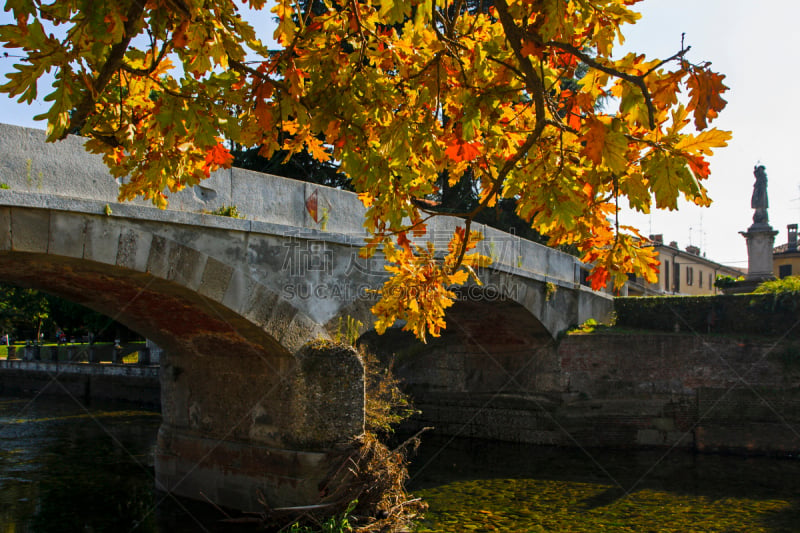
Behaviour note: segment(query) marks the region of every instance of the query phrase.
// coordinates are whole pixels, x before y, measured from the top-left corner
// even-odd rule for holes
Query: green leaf
[[[646,158],[642,165],[644,174],[649,178],[656,202],[656,207],[663,209],[677,210],[677,198],[682,190],[690,190],[696,186],[696,181],[689,170],[685,160],[681,157],[670,157],[660,151],[655,151]]]

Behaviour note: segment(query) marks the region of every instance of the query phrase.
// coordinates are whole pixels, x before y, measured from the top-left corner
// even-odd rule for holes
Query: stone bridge
[[[365,262],[357,253],[363,241],[363,207],[352,193],[237,169],[218,172],[201,185],[171,196],[170,210],[157,210],[144,202],[116,203],[119,182],[111,178],[100,158],[84,152],[80,137],[46,145],[42,131],[0,125],[0,181],[10,188],[0,190],[0,279],[58,295],[109,315],[164,347],[161,377],[163,422],[159,435],[156,463],[157,482],[164,490],[241,509],[257,510],[259,491],[272,506],[305,505],[319,501],[319,484],[332,464],[329,454],[363,431],[364,382],[362,365],[356,353],[310,342],[335,337],[350,316],[363,323],[359,334],[371,330],[372,293],[385,279],[380,257]],[[513,345],[515,351],[534,350],[566,328],[592,317],[604,319],[613,307],[610,298],[580,285],[582,265],[572,256],[484,227],[484,252],[494,257],[494,265],[482,274],[484,287],[466,286],[449,316],[448,340],[479,358]],[[429,230],[432,238],[449,239],[456,221],[442,219]],[[224,205],[235,205],[245,220],[207,214]]]

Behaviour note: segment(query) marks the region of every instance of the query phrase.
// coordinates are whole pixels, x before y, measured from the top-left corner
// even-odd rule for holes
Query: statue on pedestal
[[[768,212],[767,177],[764,165],[759,165],[754,168],[755,181],[751,201],[751,207],[755,210],[752,221],[756,224],[764,224],[768,223]]]
[[[753,223],[746,232],[739,232],[746,238],[748,254],[748,272],[744,284],[741,289],[753,290],[760,282],[770,279],[774,279],[773,268],[773,256],[774,238],[777,233],[768,223],[768,212],[767,177],[764,165],[757,165],[754,169],[755,182],[751,199],[751,206],[754,210]]]

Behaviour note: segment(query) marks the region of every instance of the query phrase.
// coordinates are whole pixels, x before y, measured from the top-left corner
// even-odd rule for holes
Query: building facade
[[[640,278],[631,278],[628,284],[628,295],[633,296],[668,295],[713,295],[723,292],[713,285],[718,275],[736,277],[742,276],[744,272],[738,269],[717,263],[702,256],[699,247],[689,245],[684,251],[678,248],[677,242],[673,241],[668,244],[664,244],[662,235],[650,235],[660,263],[657,283],[647,283]]]
[[[773,253],[773,265],[775,278],[781,279],[790,276],[796,276],[800,275],[800,252],[798,249],[798,223],[787,225],[787,242],[774,248]]]

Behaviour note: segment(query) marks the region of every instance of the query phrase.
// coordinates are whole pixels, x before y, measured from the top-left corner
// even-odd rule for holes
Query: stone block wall
[[[556,344],[536,350],[537,368],[557,368],[558,378],[545,380],[528,379],[526,390],[505,388],[494,391],[440,391],[433,383],[409,388],[417,406],[422,412],[413,424],[433,427],[441,434],[563,446],[666,447],[743,453],[792,454],[800,453],[800,346],[790,342],[748,342],[732,338],[686,335],[593,335],[570,335]],[[493,364],[487,355],[484,372],[495,372],[500,383],[506,370]],[[409,376],[419,384],[420,375]]]
[[[800,420],[800,376],[791,359],[796,348],[792,343],[752,342],[720,337],[663,334],[659,335],[596,335],[567,337],[559,346],[558,353],[566,392],[578,395],[571,408],[593,408],[595,414],[584,413],[582,419],[605,419],[605,423],[597,426],[593,441],[602,444],[613,442],[612,433],[627,429],[629,437],[625,439],[627,445],[677,446],[702,450],[771,453],[791,453],[800,450],[800,436],[795,428]]]
[[[22,395],[39,394],[63,396],[67,395],[82,401],[103,400],[121,400],[140,404],[157,409],[160,405],[159,368],[154,366],[146,367],[134,365],[92,365],[76,363],[59,363],[44,361],[0,360],[0,395]]]

